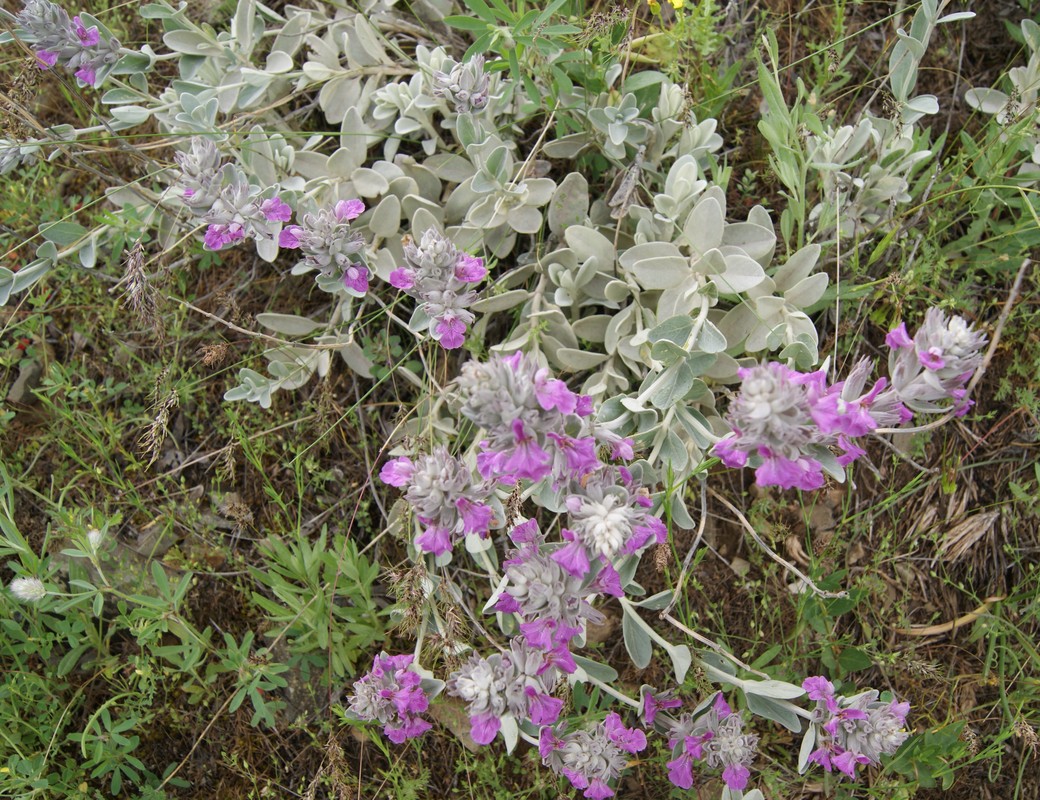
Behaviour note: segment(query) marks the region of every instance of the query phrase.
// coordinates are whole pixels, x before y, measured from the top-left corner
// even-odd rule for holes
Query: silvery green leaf
[[[1006,107],[1010,98],[1006,93],[990,88],[981,87],[968,90],[965,95],[966,102],[971,106],[988,114],[996,114]]]
[[[273,313],[261,313],[256,315],[256,321],[269,330],[289,336],[305,336],[323,327],[323,324],[308,318],[289,314]]]
[[[677,683],[681,684],[684,680],[693,660],[690,649],[685,645],[674,645],[659,639],[659,642],[669,655],[672,663]]]
[[[86,240],[81,248],[77,252],[81,265],[86,268],[93,268],[96,264],[96,238],[93,235]]]
[[[507,753],[511,753],[515,748],[519,738],[519,727],[517,721],[511,714],[506,714],[501,720],[500,734],[501,734],[505,743]]]
[[[542,226],[542,215],[540,211],[534,207],[525,205],[513,208],[507,212],[506,219],[508,226],[518,233],[529,234],[534,234],[538,233]]]
[[[659,381],[656,389],[649,399],[652,405],[659,409],[664,410],[680,401],[693,386],[695,377],[684,361],[675,364],[667,369],[658,376],[649,375],[647,380]]]
[[[711,249],[703,254],[701,258],[696,261],[694,268],[698,274],[707,275],[716,275],[725,272],[727,264],[725,255],[719,249]]]
[[[622,267],[642,286],[647,290],[666,289],[674,287],[683,281],[690,274],[690,264],[675,245],[663,242],[651,242],[637,245],[624,251],[618,259]]]
[[[818,350],[815,342],[800,339],[786,345],[779,353],[779,358],[783,360],[792,359],[799,370],[810,370],[819,360]],[[784,331],[778,329],[774,332],[780,338]]]
[[[350,369],[356,374],[368,379],[372,377],[372,368],[375,364],[365,355],[361,346],[354,342],[347,342],[337,351]],[[400,370],[403,372],[408,372],[408,370]]]
[[[711,354],[720,353],[726,350],[727,346],[727,342],[726,338],[718,328],[708,320],[704,320],[702,327],[697,338],[696,346],[705,353]]]
[[[0,267],[0,306],[5,306],[13,291],[15,275],[11,270],[5,267]]]
[[[584,222],[588,215],[589,205],[589,189],[587,179],[579,173],[571,172],[558,185],[549,204],[547,211],[547,219],[550,230],[558,235],[563,234]]]
[[[802,687],[785,681],[767,679],[765,680],[746,680],[743,686],[745,693],[755,694],[765,697],[788,700],[803,696],[806,692]]]
[[[464,150],[468,152],[470,148],[483,142],[486,136],[484,131],[480,124],[472,114],[460,114],[456,120],[456,135]]]
[[[676,492],[671,494],[666,501],[671,514],[671,518],[673,523],[680,528],[686,530],[692,530],[696,525],[686,506],[681,492]]]
[[[602,343],[605,337],[605,333],[611,319],[611,316],[603,314],[597,314],[583,317],[577,320],[572,323],[572,329],[577,337],[582,340],[595,343]]]
[[[926,95],[919,95],[907,101],[905,105],[912,111],[926,115],[933,115],[939,113],[939,105],[937,97],[933,95],[928,94]]]
[[[331,177],[339,177],[347,180],[360,166],[361,161],[364,157],[364,153],[358,148],[352,148],[340,147],[328,158],[327,167]]]
[[[86,236],[88,232],[86,228],[79,224],[71,221],[52,222],[39,225],[39,233],[45,240],[63,248],[71,246]],[[37,255],[42,255],[38,250]]]
[[[574,653],[573,657],[577,666],[584,671],[587,675],[604,683],[611,684],[618,679],[618,672],[608,665],[592,660]]]
[[[633,290],[625,281],[617,280],[610,280],[604,288],[604,296],[606,300],[615,303],[622,303],[628,299],[632,294]]]
[[[110,75],[129,75],[142,77],[153,68],[155,57],[152,48],[145,44],[139,52],[125,53],[116,63],[111,70]]]
[[[808,760],[815,747],[817,733],[815,725],[809,725],[804,736],[800,747],[797,767],[799,774],[803,774],[808,767],[809,762]]]
[[[475,168],[469,160],[459,155],[452,153],[438,153],[426,159],[423,163],[434,175],[442,180],[457,183],[461,183],[474,176]]]
[[[655,462],[669,468],[676,474],[684,474],[689,460],[689,455],[683,442],[674,431],[668,430],[659,448],[657,458]]]
[[[792,306],[799,309],[807,308],[817,302],[824,295],[829,279],[827,273],[818,273],[805,278],[784,293],[784,299]]]
[[[542,151],[547,157],[557,159],[573,159],[591,143],[588,133],[583,132],[568,135],[548,142],[543,146]]]
[[[257,253],[261,259],[268,263],[272,263],[278,258],[279,250],[277,239],[260,239],[256,241],[256,247]]]
[[[363,15],[359,14],[354,17],[354,27],[358,40],[364,49],[375,62],[389,65],[393,63],[387,54],[379,32]]]
[[[208,56],[221,56],[225,48],[199,32],[190,30],[176,30],[165,33],[163,37],[164,44],[171,50],[189,55]]]
[[[766,276],[762,266],[756,261],[749,257],[739,253],[731,253],[725,256],[726,267],[724,273],[713,275],[712,280],[718,288],[720,293],[733,295],[745,292],[761,283]]]
[[[746,697],[748,708],[752,713],[780,724],[795,733],[799,733],[801,729],[801,719],[789,705],[773,699],[747,692]],[[744,682],[744,688],[751,682]]]
[[[609,269],[613,264],[615,257],[615,250],[612,242],[600,232],[594,229],[580,225],[573,225],[565,230],[564,239],[572,250],[579,261],[583,261],[593,258],[605,269]]]
[[[675,316],[662,321],[648,333],[648,342],[655,343],[665,341],[673,343],[685,349],[694,324],[693,319],[687,316]]]
[[[110,112],[113,118],[126,125],[134,126],[142,124],[150,118],[153,110],[143,107],[130,105],[112,108]]]
[[[665,590],[652,596],[633,603],[634,606],[652,611],[659,611],[664,609],[671,601],[674,595],[674,590]]]
[[[704,254],[713,249],[717,248],[721,245],[726,226],[723,208],[714,196],[706,196],[701,198],[690,212],[683,227],[683,234],[695,252],[699,254]]]
[[[224,400],[230,402],[241,400],[258,403],[261,407],[267,409],[271,407],[271,401],[272,392],[275,387],[274,382],[262,375],[250,369],[242,369],[239,373],[240,385],[229,390],[222,396]]]
[[[476,301],[469,307],[474,311],[480,313],[494,313],[508,310],[522,304],[530,297],[531,293],[525,289],[516,289],[499,294],[491,295]]]
[[[389,181],[380,173],[370,168],[361,167],[351,173],[350,179],[359,197],[370,198],[385,194],[389,189]]]
[[[750,257],[761,264],[768,264],[774,252],[776,241],[776,236],[772,227],[767,228],[750,222],[728,224],[723,236],[723,244],[739,247]]]
[[[802,248],[788,258],[787,262],[775,271],[773,278],[778,290],[783,292],[790,288],[800,281],[809,276],[818,261],[821,250],[820,245],[812,244]]]
[[[652,644],[646,623],[633,611],[628,603],[622,600],[623,616],[623,636],[626,649],[635,666],[644,670],[650,663],[652,656]]]
[[[255,41],[254,36],[254,19],[256,12],[256,0],[239,0],[235,13],[231,21],[231,37],[236,45],[236,49],[245,54],[249,54],[252,50]]]
[[[311,13],[303,10],[298,10],[279,31],[272,45],[272,53],[283,53],[291,57],[297,52],[302,45],[308,28],[311,22]]]
[[[394,237],[400,231],[401,212],[401,203],[397,196],[391,194],[383,198],[372,212],[367,223],[370,230],[375,234],[384,238]]]
[[[141,95],[137,92],[123,88],[114,88],[105,92],[101,99],[102,104],[110,105],[133,103],[142,99]]]
[[[547,353],[549,356],[566,369],[574,371],[581,371],[593,369],[609,357],[605,354],[598,353],[563,347]]]

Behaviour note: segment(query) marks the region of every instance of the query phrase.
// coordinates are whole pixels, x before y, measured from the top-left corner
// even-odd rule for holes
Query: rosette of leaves
[[[1019,26],[1030,56],[1025,66],[1017,66],[1008,71],[1007,78],[1011,85],[1010,94],[995,88],[977,87],[966,91],[965,99],[972,108],[995,117],[997,124],[1003,127],[1022,126],[1021,146],[1028,154],[1029,161],[1021,166],[1020,172],[1036,172],[1040,162],[1040,119],[1036,114],[1038,95],[1040,88],[1040,25],[1030,19],[1024,19]],[[1011,133],[1007,130],[1003,136],[1007,136]]]
[[[608,156],[619,161],[626,159],[626,146],[635,147],[642,144],[647,140],[651,127],[645,120],[641,119],[635,95],[630,92],[624,95],[619,104],[590,109],[586,115],[593,129],[605,137],[601,145],[603,152]]]
[[[485,246],[495,255],[501,257],[508,255],[515,246],[517,234],[535,235],[541,230],[544,218],[541,209],[549,203],[556,186],[551,178],[527,177],[523,169],[517,167],[513,154],[513,145],[492,134],[467,146],[467,155],[474,168],[474,174],[453,191],[444,211],[448,222],[459,220],[463,228],[481,232]],[[470,250],[472,244],[462,241],[463,246]]]
[[[848,238],[878,230],[891,218],[896,207],[911,202],[910,183],[913,175],[933,157],[925,134],[915,133],[911,126],[894,126],[887,121],[865,117],[855,126],[843,126],[836,130],[829,126],[818,136],[810,136],[806,144],[808,165],[820,174],[820,202],[810,211],[809,221],[815,223],[819,231],[828,232],[837,227],[841,235]]]

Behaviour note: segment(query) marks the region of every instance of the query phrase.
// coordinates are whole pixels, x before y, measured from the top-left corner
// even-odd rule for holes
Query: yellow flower
[[[684,5],[684,0],[669,0],[673,8],[677,10],[682,8]]]
[[[660,14],[660,7],[659,3],[654,0],[648,0],[648,5],[651,13],[656,14]]]

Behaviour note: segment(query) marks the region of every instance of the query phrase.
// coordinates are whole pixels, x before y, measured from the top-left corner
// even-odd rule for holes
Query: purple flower
[[[379,477],[384,483],[405,489],[405,498],[414,508],[417,518],[426,527],[414,541],[422,551],[441,555],[453,549],[455,540],[471,533],[486,537],[494,518],[494,511],[484,503],[491,492],[491,486],[482,482],[474,482],[470,469],[441,446],[428,455],[418,455],[414,461],[406,457],[400,457],[384,464]]]
[[[434,338],[446,349],[455,349],[459,347],[464,343],[466,327],[459,319],[451,317],[445,317],[436,323],[435,328],[436,335]]]
[[[94,86],[96,82],[96,72],[92,66],[84,65],[73,74],[85,84],[90,86]]]
[[[468,284],[481,281],[487,274],[482,259],[470,256],[458,250],[451,241],[434,228],[423,233],[418,244],[407,236],[404,249],[405,265],[395,270],[390,277],[391,283],[419,301],[421,310],[429,317],[434,340],[446,349],[455,349],[463,344],[466,329],[476,318],[467,308],[477,299],[477,294]]]
[[[83,47],[91,47],[98,44],[100,40],[100,36],[97,27],[91,27],[88,31],[82,23],[79,16],[77,15],[72,18],[75,28],[76,33],[79,39],[80,43]]]
[[[611,712],[602,724],[569,733],[562,728],[558,731],[542,728],[539,738],[539,751],[546,766],[567,778],[574,787],[583,790],[584,797],[598,800],[613,796],[615,791],[608,784],[618,778],[626,765],[625,753],[637,753],[646,747],[646,737],[642,730],[625,728],[616,712]]]
[[[815,729],[818,746],[808,757],[809,762],[820,764],[827,772],[837,770],[854,779],[857,766],[879,763],[881,755],[894,753],[903,743],[909,735],[905,730],[909,704],[904,702],[878,700],[878,691],[872,690],[850,697],[836,697],[833,686],[826,678],[817,676],[806,679],[803,683],[810,699],[815,700],[817,705],[810,720]]]
[[[912,347],[913,341],[908,334],[905,323],[901,323],[898,327],[890,331],[886,336],[885,341],[887,346],[892,350]]]
[[[529,721],[536,725],[548,725],[556,721],[563,706],[563,701],[550,695],[558,682],[557,672],[550,666],[546,666],[544,655],[531,647],[522,637],[514,637],[506,653],[497,653],[486,659],[474,654],[460,669],[452,673],[447,683],[447,693],[465,700],[471,723],[471,735],[478,744],[489,744],[500,730],[502,719],[513,718],[521,722]]]
[[[70,17],[65,9],[49,0],[25,0],[23,9],[15,18],[21,29],[20,34],[33,44],[38,66],[46,69],[60,63],[86,85],[96,85],[99,71],[114,64],[120,56],[120,44],[113,38],[103,41],[97,26],[87,28],[80,16]]]
[[[568,544],[552,553],[550,557],[568,573],[575,577],[581,578],[588,574],[590,567],[588,553],[584,545],[577,539],[572,531],[563,528],[561,534],[565,540],[569,540]]]
[[[370,272],[360,259],[365,244],[361,235],[352,229],[350,222],[364,210],[364,204],[357,200],[338,201],[332,208],[324,208],[297,216],[298,224],[286,226],[279,234],[279,245],[284,248],[300,250],[300,260],[293,266],[293,274],[317,271],[316,282],[323,291],[334,292],[340,287],[353,296],[363,296],[368,290]],[[277,205],[275,212],[288,219],[286,210]]]
[[[421,686],[421,677],[409,669],[413,659],[411,655],[389,656],[382,652],[374,661],[371,671],[354,683],[354,693],[350,698],[349,712],[358,719],[378,722],[384,725],[384,734],[395,743],[401,743],[407,739],[417,737],[432,727],[430,723],[418,716],[428,709],[429,699]]]
[[[642,693],[642,706],[639,714],[647,726],[652,726],[659,711],[682,707],[682,700],[674,696],[671,691],[656,693],[652,688],[644,686]]]
[[[823,676],[808,677],[803,682],[802,687],[806,692],[809,699],[822,702],[830,713],[836,713],[838,709],[837,703],[835,699],[834,688],[833,684]]]
[[[296,225],[291,225],[282,229],[279,235],[279,247],[289,249],[297,249],[301,246],[300,239],[300,235],[304,233],[303,227]]]
[[[644,749],[647,744],[645,733],[637,728],[625,728],[621,722],[620,715],[612,711],[604,720],[604,729],[609,740],[613,742],[624,751],[634,754]]]
[[[458,280],[465,283],[474,283],[479,282],[485,278],[487,274],[487,270],[484,265],[483,259],[463,253],[459,256],[454,268],[454,277]]]
[[[360,216],[365,210],[365,204],[359,199],[337,201],[334,207],[334,213],[337,219],[343,222],[348,222]]]
[[[903,325],[890,333],[886,341],[892,349],[889,355],[889,370],[893,390],[903,405],[915,412],[936,413],[952,410],[958,413],[966,412],[969,405],[966,395],[967,384],[984,359],[982,349],[986,343],[986,336],[974,328],[960,316],[949,317],[939,309],[933,307],[927,311],[922,324],[911,341]]]
[[[343,282],[347,289],[362,295],[366,293],[369,285],[367,268],[358,264],[351,264],[345,268],[343,276]]]
[[[245,234],[241,225],[236,223],[228,224],[212,224],[208,226],[204,236],[204,244],[207,249],[216,251],[229,244],[242,240]]]
[[[415,470],[415,466],[411,459],[404,457],[399,457],[388,462],[384,465],[380,473],[380,479],[385,483],[397,487],[402,487],[410,483]]]
[[[689,714],[684,714],[677,720],[669,722],[669,744],[673,749],[673,760],[668,763],[670,780],[681,788],[690,788],[692,784],[692,760],[704,758],[708,767],[717,768],[722,767],[722,779],[730,789],[741,791],[746,788],[750,775],[749,765],[754,757],[758,736],[752,733],[743,733],[741,716],[733,713],[720,692],[708,711],[695,718]]]
[[[261,211],[265,216],[268,221],[275,221],[286,222],[290,220],[292,215],[292,210],[290,206],[279,198],[276,197],[263,201],[260,207]]]
[[[389,281],[394,287],[405,290],[412,288],[415,282],[415,277],[413,271],[406,268],[399,268],[392,271],[389,277]]]
[[[501,718],[490,712],[476,715],[471,718],[471,737],[478,745],[486,745],[491,743],[497,735],[501,727]]]

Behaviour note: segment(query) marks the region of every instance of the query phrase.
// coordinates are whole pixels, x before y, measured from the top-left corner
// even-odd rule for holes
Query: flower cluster
[[[490,744],[501,729],[503,720],[510,717],[520,722],[529,721],[537,726],[550,725],[556,722],[563,707],[563,701],[551,695],[558,681],[558,672],[542,652],[530,647],[522,636],[512,638],[509,651],[484,658],[475,654],[458,670],[451,675],[447,683],[447,693],[465,700],[471,723],[471,737],[480,745]]]
[[[425,529],[416,539],[415,544],[420,550],[438,555],[449,552],[458,539],[470,533],[486,537],[494,516],[493,509],[484,503],[492,489],[486,482],[474,483],[470,470],[444,447],[437,447],[431,454],[418,456],[415,460],[402,456],[386,463],[380,472],[380,479],[386,484],[401,488],[407,487],[404,496],[412,506]]]
[[[43,69],[48,69],[59,63],[73,72],[83,84],[93,86],[98,83],[98,71],[117,62],[120,52],[120,43],[113,37],[103,41],[97,26],[86,26],[79,15],[71,17],[63,8],[48,0],[26,0],[23,10],[17,16],[18,22],[32,41],[38,64]]]
[[[619,555],[627,555],[638,552],[651,543],[660,544],[667,541],[667,530],[663,522],[651,512],[652,502],[648,492],[638,485],[627,468],[605,465],[580,481],[571,481],[571,491],[565,501],[569,516],[568,528],[562,530],[562,537],[569,543],[551,557],[571,575],[584,577],[589,571],[591,560],[600,559],[606,564]]]
[[[914,411],[927,413],[944,412],[953,408],[959,416],[965,414],[973,403],[966,399],[966,386],[972,375],[982,362],[982,349],[986,343],[986,335],[974,329],[960,316],[949,317],[939,309],[932,307],[926,313],[923,324],[911,340],[904,322],[887,335],[886,342],[891,351],[889,357],[889,370],[894,387],[903,402]]]
[[[750,776],[749,766],[754,757],[758,739],[758,734],[744,732],[742,718],[733,712],[720,692],[708,711],[695,718],[689,714],[684,714],[669,724],[669,745],[673,750],[673,760],[668,762],[669,780],[680,788],[689,789],[693,784],[692,766],[694,761],[703,759],[710,768],[722,768],[722,779],[731,790],[743,791],[747,786]]]
[[[575,672],[575,663],[569,651],[570,642],[582,633],[587,622],[601,622],[604,617],[589,604],[588,597],[598,593],[621,596],[622,592],[619,575],[610,563],[602,564],[599,570],[575,575],[564,569],[554,557],[560,550],[548,555],[545,541],[534,520],[529,520],[516,526],[509,535],[517,548],[503,564],[506,582],[493,607],[496,611],[517,614],[521,619],[520,628],[529,644],[546,652],[548,661],[566,673]]]
[[[775,362],[738,370],[743,381],[739,394],[730,406],[729,417],[735,433],[716,444],[714,451],[728,467],[743,467],[751,461],[756,467],[757,484],[810,490],[822,487],[824,464],[833,448],[842,451],[837,460],[843,467],[864,453],[852,440],[886,424],[902,421],[910,417],[891,389],[885,391],[886,381],[880,378],[869,391],[863,393],[870,362],[863,361],[854,369],[851,378],[828,387],[824,370],[803,374]]]
[[[478,112],[486,107],[490,98],[490,76],[484,68],[484,56],[477,54],[465,63],[456,64],[448,73],[436,69],[433,74],[433,96],[443,98],[454,105],[454,109],[458,114]]]
[[[734,432],[716,445],[713,451],[728,467],[756,466],[756,483],[808,490],[820,488],[824,482],[824,471],[837,450],[836,465],[845,466],[866,452],[853,441],[878,428],[890,427],[910,421],[914,412],[939,412],[948,410],[950,400],[958,413],[965,413],[971,404],[965,399],[968,380],[981,363],[985,335],[972,329],[961,317],[950,318],[933,307],[915,337],[911,340],[903,323],[887,335],[891,385],[883,377],[866,389],[872,365],[865,359],[856,364],[847,379],[829,386],[825,370],[804,374],[775,362],[737,370],[743,385],[730,407],[728,418]]]
[[[410,738],[417,737],[432,727],[430,723],[417,715],[427,711],[429,700],[421,685],[421,677],[409,669],[414,657],[410,655],[389,656],[382,652],[374,661],[371,671],[354,683],[354,693],[350,698],[349,712],[356,718],[367,721],[376,721],[384,725],[384,734],[394,742],[399,744]]]
[[[365,245],[360,234],[352,230],[350,223],[365,211],[365,204],[359,199],[340,200],[331,208],[304,214],[299,224],[288,225],[280,234],[279,245],[284,248],[301,250],[304,258],[293,268],[293,275],[318,270],[324,278],[334,281],[328,286],[318,282],[325,289],[340,282],[350,295],[361,298],[369,289],[369,270],[360,260],[354,260]]]
[[[200,137],[193,137],[189,150],[174,155],[180,171],[178,183],[182,200],[207,227],[204,236],[205,248],[215,251],[249,238],[274,240],[283,223],[289,219],[292,213],[289,205],[270,192],[250,183],[243,173],[233,164],[222,164],[219,152],[213,141]]]
[[[482,442],[477,464],[482,475],[508,484],[523,479],[538,481],[551,475],[555,481],[569,476],[579,480],[600,465],[596,453],[597,440],[587,419],[592,411],[591,398],[573,393],[564,382],[553,378],[550,371],[518,351],[510,356],[495,356],[485,363],[471,361],[464,365],[456,384],[461,403],[461,413],[486,431],[489,438]]]
[[[539,750],[543,763],[556,773],[565,776],[575,788],[583,790],[583,796],[595,800],[611,797],[615,794],[609,783],[619,776],[626,765],[627,760],[624,753],[634,754],[645,749],[647,742],[644,732],[637,728],[625,728],[617,712],[610,712],[604,722],[589,729],[565,733],[566,724],[561,724],[557,729],[547,726],[541,729],[539,737]]]
[[[477,293],[467,286],[482,281],[488,273],[482,259],[459,251],[449,239],[435,229],[429,229],[422,236],[418,246],[410,237],[406,237],[404,248],[406,266],[394,270],[389,277],[390,283],[420,301],[420,309],[429,319],[433,338],[447,349],[455,349],[462,345],[467,327],[476,319],[468,308],[477,298]]]
[[[869,690],[853,697],[836,697],[833,684],[825,678],[817,676],[806,679],[802,684],[809,698],[816,701],[816,708],[812,713],[812,731],[809,735],[815,734],[815,744],[820,745],[808,756],[808,761],[820,764],[828,773],[836,769],[853,779],[858,765],[879,764],[881,754],[893,754],[910,735],[905,729],[906,719],[910,707],[908,702],[880,701],[876,690]]]

